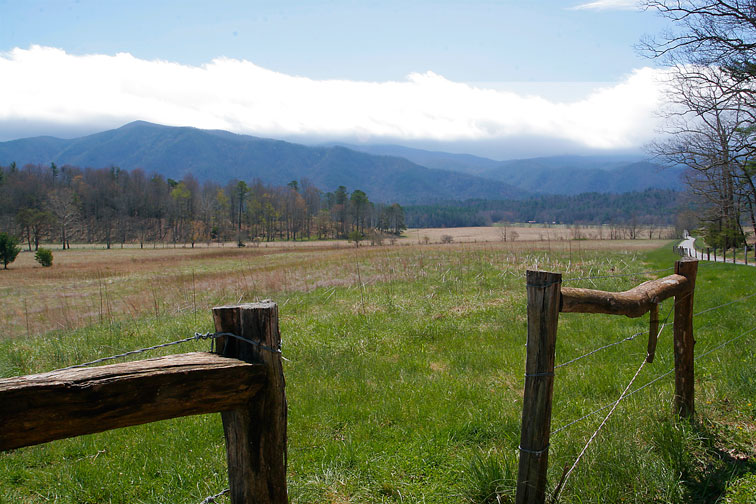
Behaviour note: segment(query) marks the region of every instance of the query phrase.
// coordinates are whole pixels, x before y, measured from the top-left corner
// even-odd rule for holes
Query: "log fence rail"
[[[230,488],[203,500],[207,504],[228,493],[232,504],[270,503],[281,504],[288,502],[286,483],[286,402],[282,369],[277,306],[271,302],[213,308],[216,331],[125,353],[41,374],[0,379],[0,422],[4,426],[0,433],[0,452],[60,439],[190,415],[221,412],[225,435]],[[114,359],[199,339],[213,339],[215,352],[196,352],[96,367],[86,367]]]

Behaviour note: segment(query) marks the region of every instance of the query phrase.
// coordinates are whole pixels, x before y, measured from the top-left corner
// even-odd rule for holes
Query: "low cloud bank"
[[[83,130],[89,125],[112,127],[137,119],[163,124],[227,130],[239,133],[276,137],[313,136],[336,139],[345,137],[378,142],[394,140],[448,142],[502,141],[523,136],[551,138],[595,149],[625,149],[638,147],[652,138],[657,119],[653,116],[661,100],[660,70],[645,68],[634,70],[621,82],[594,90],[578,101],[558,102],[534,95],[490,89],[452,81],[432,72],[410,74],[404,81],[368,82],[337,80],[317,80],[274,72],[248,61],[220,58],[201,66],[188,66],[166,61],[138,59],[127,53],[112,55],[73,55],[56,48],[33,46],[28,49],[16,49],[0,55],[0,96],[0,131],[14,124],[49,124]]]

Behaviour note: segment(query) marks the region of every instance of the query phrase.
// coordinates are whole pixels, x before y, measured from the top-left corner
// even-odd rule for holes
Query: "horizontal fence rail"
[[[7,450],[65,438],[189,415],[218,412],[237,408],[254,396],[264,385],[266,378],[264,366],[223,357],[213,354],[199,352],[91,368],[75,369],[0,380],[0,425],[0,450]]]
[[[126,353],[46,373],[0,379],[0,450],[9,450],[66,438],[189,415],[220,412],[224,428],[230,488],[205,499],[206,504],[227,493],[233,504],[284,504],[288,502],[286,479],[287,406],[281,356],[277,306],[271,302],[215,307],[213,313],[217,333],[197,334],[193,337]],[[196,352],[90,368],[86,366],[167,346],[207,338],[215,340],[215,353]]]
[[[687,277],[678,274],[674,274],[661,279],[648,281],[630,290],[623,292],[609,292],[590,289],[565,287],[561,289],[560,311],[572,313],[596,313],[622,315],[633,318],[642,316],[665,299],[675,296],[689,289],[690,283]]]

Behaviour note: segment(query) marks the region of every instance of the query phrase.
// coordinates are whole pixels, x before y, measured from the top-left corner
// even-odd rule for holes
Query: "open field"
[[[53,268],[43,268],[34,261],[33,253],[24,252],[0,276],[0,296],[5,300],[0,307],[0,319],[4,328],[0,338],[35,335],[52,330],[69,330],[91,324],[151,314],[156,317],[206,309],[213,304],[262,299],[281,292],[308,291],[323,287],[354,285],[360,276],[368,283],[385,276],[391,261],[408,261],[440,246],[438,242],[443,233],[454,233],[455,244],[471,250],[483,250],[493,247],[520,255],[530,251],[567,252],[568,260],[581,257],[582,251],[613,250],[636,252],[655,248],[664,242],[651,240],[570,240],[501,242],[496,228],[424,229],[433,240],[419,249],[412,237],[414,229],[392,246],[354,246],[342,241],[273,242],[256,247],[238,248],[232,245],[165,248],[116,247],[109,250],[79,246],[66,251],[55,251]],[[357,266],[359,258],[372,258],[368,269],[358,275]]]
[[[409,239],[417,243],[423,243],[427,240],[431,243],[441,243],[443,235],[450,236],[454,242],[480,242],[519,241],[532,242],[536,241],[593,240],[609,240],[612,234],[612,230],[610,226],[555,225],[533,224],[512,224],[505,227],[501,225],[476,227],[407,229],[404,234]],[[674,238],[674,229],[670,227],[639,227],[636,231],[638,237],[644,239],[669,239]]]
[[[524,271],[529,268],[563,272],[567,285],[624,291],[645,279],[667,275],[675,259],[667,242],[560,241],[457,243],[353,248],[354,247],[139,250],[76,250],[56,253],[56,266],[50,271],[19,260],[0,276],[5,326],[14,330],[0,341],[0,377],[39,372],[211,330],[210,305],[272,297],[279,305],[289,409],[289,490],[292,503],[466,503],[509,502],[516,466],[522,398],[526,327]],[[712,351],[696,363],[697,420],[678,422],[670,412],[674,378],[667,376],[622,402],[567,485],[562,502],[748,502],[756,488],[756,375],[754,371],[756,306],[752,297],[696,316],[696,354]],[[194,503],[227,487],[221,416],[201,415],[76,438],[0,454],[0,502]],[[557,370],[552,428],[558,428],[616,399],[646,354],[643,335]],[[648,317],[633,319],[596,315],[561,314],[556,362],[565,362],[592,349],[648,330]],[[701,263],[694,308],[699,313],[755,292],[756,269]],[[552,437],[549,480],[552,487],[603,418],[597,413]],[[673,367],[669,328],[660,337],[656,361],[644,369],[634,388],[651,382]],[[193,343],[149,355],[203,350],[208,344]],[[662,318],[671,310],[671,299],[661,306]],[[743,333],[743,338],[718,349],[719,345]]]

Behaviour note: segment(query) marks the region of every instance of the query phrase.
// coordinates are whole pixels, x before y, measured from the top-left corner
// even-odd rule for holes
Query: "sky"
[[[582,0],[353,1],[230,1],[0,0],[0,141],[39,135],[69,138],[117,127],[134,120],[211,129],[312,143],[336,141],[402,145],[482,155],[499,159],[570,153],[638,151],[655,136],[664,70],[634,49],[642,37],[661,33],[666,27],[659,15],[639,9],[636,2],[625,0]]]

